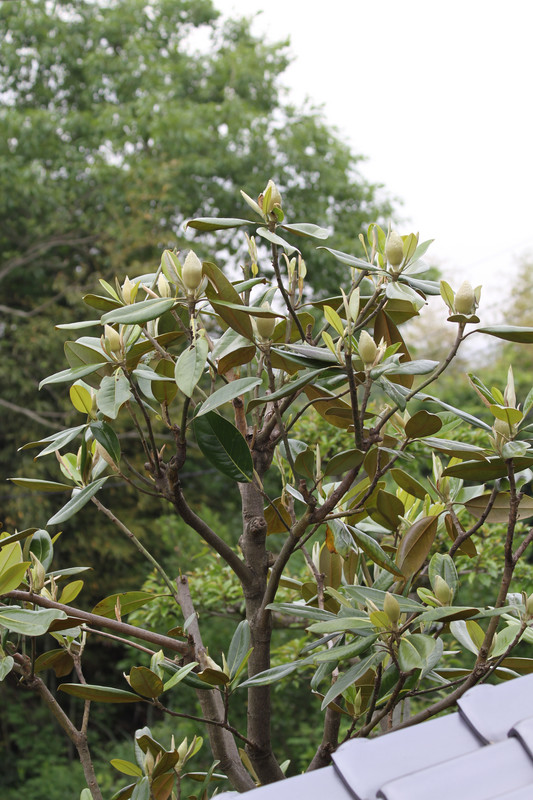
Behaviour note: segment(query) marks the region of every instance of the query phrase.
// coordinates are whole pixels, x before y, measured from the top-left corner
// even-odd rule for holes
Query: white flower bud
[[[184,285],[190,292],[194,292],[199,286],[202,280],[202,264],[200,260],[193,250],[190,250],[186,258],[182,268],[182,280]]]
[[[255,325],[260,338],[265,341],[270,340],[277,323],[277,319],[274,317],[255,317]],[[272,310],[269,303],[263,303],[261,307],[268,311]]]
[[[130,304],[132,301],[132,292],[136,284],[126,276],[126,277],[122,286],[122,293],[123,299],[126,304]]]
[[[157,285],[159,293],[161,297],[167,298],[171,296],[171,288],[169,282],[163,273],[160,273],[157,281]]]
[[[435,595],[439,601],[442,605],[446,605],[450,604],[453,598],[453,592],[451,588],[444,579],[440,575],[435,575],[434,590]]]
[[[384,599],[384,611],[393,625],[396,625],[399,619],[400,615],[400,608],[398,600],[391,593],[387,592]]]
[[[455,295],[455,309],[458,314],[470,315],[474,313],[475,309],[475,294],[471,285],[468,281],[464,281]]]
[[[391,231],[387,238],[385,246],[385,255],[389,264],[393,267],[398,267],[402,263],[404,256],[402,237],[395,231]]]
[[[120,335],[114,328],[109,325],[105,324],[104,329],[104,336],[108,343],[109,347],[112,352],[120,352],[122,344]]]
[[[364,330],[363,330],[360,335],[358,346],[360,356],[363,361],[366,368],[372,367],[377,356],[378,348],[373,338]]]

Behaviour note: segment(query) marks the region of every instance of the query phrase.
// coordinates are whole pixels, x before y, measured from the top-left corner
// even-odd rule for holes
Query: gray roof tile
[[[483,684],[475,687],[467,692],[458,702],[459,712],[475,733],[486,743],[502,741],[516,722],[527,717],[533,716],[533,674],[521,678],[508,681],[502,684],[496,685]]]

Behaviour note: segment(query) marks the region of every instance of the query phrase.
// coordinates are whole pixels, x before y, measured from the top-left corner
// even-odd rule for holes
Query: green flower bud
[[[108,343],[109,347],[112,352],[120,352],[122,346],[120,334],[112,327],[109,325],[105,324],[104,329],[104,336]]]
[[[164,274],[160,273],[157,281],[157,285],[160,296],[167,298],[171,296],[171,288],[169,282]]]
[[[44,586],[46,576],[44,567],[40,560],[30,551],[30,556],[32,563],[31,572],[32,584],[32,588],[35,593],[40,593]]]
[[[495,419],[493,426],[493,430],[498,437],[508,441],[514,438],[514,431],[513,426],[510,426],[507,420]]]
[[[443,605],[449,605],[453,598],[453,592],[451,588],[444,579],[440,576],[436,574],[434,584],[434,591],[435,595],[439,601]]]
[[[389,264],[393,267],[398,267],[402,262],[404,257],[403,242],[402,237],[395,231],[391,231],[387,238],[385,246],[385,255]]]
[[[373,366],[375,360],[378,352],[378,348],[373,338],[364,330],[363,330],[360,335],[358,346],[360,356],[363,361],[366,369]]]
[[[202,263],[192,249],[190,250],[186,258],[182,268],[182,280],[185,286],[190,292],[194,292],[199,286],[202,280]]]
[[[281,195],[275,183],[269,179],[268,183],[260,197],[259,205],[260,205],[264,214],[269,215],[274,207],[275,206],[281,207],[282,201]]]
[[[475,309],[475,294],[471,285],[468,281],[464,281],[455,295],[455,309],[458,314],[470,315],[474,313]]]
[[[391,593],[387,592],[384,599],[384,611],[393,625],[396,625],[400,617],[400,608],[398,600]]]
[[[266,341],[270,340],[277,323],[277,319],[274,317],[255,317],[255,324],[258,334],[262,340]],[[268,302],[262,304],[261,308],[270,311],[272,310]]]
[[[122,286],[122,293],[123,299],[126,304],[130,304],[135,299],[135,295],[131,296],[136,285],[133,281],[131,281],[127,275]]]

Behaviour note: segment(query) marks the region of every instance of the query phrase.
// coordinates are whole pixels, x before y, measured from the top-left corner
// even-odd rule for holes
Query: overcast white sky
[[[499,315],[495,305],[509,287],[518,258],[533,248],[532,188],[533,184],[533,1],[523,0],[379,0],[213,0],[224,15],[250,16],[262,12],[254,21],[254,32],[274,41],[290,36],[294,61],[284,77],[292,100],[300,102],[307,96],[324,107],[325,116],[355,151],[368,157],[361,170],[367,179],[384,183],[391,194],[403,199],[404,233],[419,229],[422,239],[436,238],[430,252],[456,284],[465,279],[484,284],[486,308],[492,305],[491,322]]]

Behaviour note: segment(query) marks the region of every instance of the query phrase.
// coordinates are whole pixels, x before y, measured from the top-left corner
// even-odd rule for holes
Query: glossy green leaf
[[[40,636],[47,632],[53,621],[67,619],[65,612],[55,609],[43,609],[29,610],[21,608],[17,606],[9,606],[0,609],[0,625],[13,632],[28,636]]]
[[[30,536],[38,529],[35,528],[30,528],[18,532],[9,536],[0,537],[0,570],[5,564],[3,558],[3,552],[2,552],[5,548]],[[20,561],[21,556],[17,559]]]
[[[412,496],[423,501],[428,493],[422,484],[419,483],[417,479],[399,468],[392,468],[390,471],[391,476],[396,484],[402,489]]]
[[[155,698],[162,694],[164,690],[163,682],[159,676],[151,670],[143,666],[131,668],[129,676],[129,683],[132,689],[143,697],[151,698]]]
[[[126,703],[138,702],[143,699],[137,695],[125,690],[111,688],[103,686],[87,684],[80,684],[76,683],[72,684],[67,684],[59,685],[58,690],[64,692],[69,695],[85,700],[107,703]]]
[[[493,414],[495,418],[506,422],[511,426],[512,426],[521,422],[523,418],[523,412],[519,409],[497,404],[490,404],[490,410]]]
[[[116,419],[122,405],[130,400],[133,396],[130,389],[129,382],[120,368],[111,376],[107,376],[102,379],[99,389],[96,394],[96,400],[99,410],[106,416],[112,419]]]
[[[407,422],[405,428],[406,435],[410,438],[417,438],[431,436],[439,431],[442,427],[442,420],[436,415],[428,412],[423,409],[412,416]]]
[[[365,455],[362,451],[355,449],[340,452],[333,456],[329,461],[324,471],[324,475],[343,475],[350,470],[359,466],[363,461]]]
[[[139,591],[132,591],[113,594],[100,601],[92,610],[91,612],[100,616],[112,619],[116,618],[116,609],[118,604],[120,611],[120,615],[124,616],[154,600],[159,596],[151,592]]]
[[[231,679],[233,679],[239,670],[250,649],[250,632],[248,620],[242,620],[237,626],[229,647],[227,661]]]
[[[95,372],[101,368],[103,364],[90,364],[88,365],[64,370],[47,377],[39,383],[39,390],[46,385],[61,383],[74,382]]]
[[[39,529],[33,534],[30,545],[29,552],[34,554],[34,555],[42,564],[46,572],[52,562],[53,556],[53,546],[51,538],[48,532],[43,529]]]
[[[399,568],[381,547],[375,539],[361,530],[354,526],[348,526],[357,545],[376,564],[391,573],[402,578],[402,573]]]
[[[120,443],[117,435],[111,426],[106,421],[98,421],[90,424],[90,430],[95,439],[109,454],[116,464],[120,461],[121,452]]]
[[[206,295],[215,311],[227,325],[248,340],[252,342],[254,337],[252,324],[249,315],[239,309],[243,305],[240,297],[235,288],[218,267],[210,262],[204,262],[203,271],[210,281],[206,289]],[[223,305],[230,302],[231,306]]]
[[[176,362],[174,375],[177,387],[188,397],[192,397],[193,392],[204,371],[209,351],[209,346],[206,338],[202,336],[196,338],[195,342],[189,347],[182,352]]]
[[[362,614],[356,617],[354,609],[354,616],[341,616],[311,624],[306,628],[310,632],[320,634],[344,633],[350,632],[356,635],[362,635],[372,633],[373,626],[367,616]]]
[[[206,458],[221,472],[233,480],[240,482],[250,482],[253,477],[253,462],[251,453],[246,441],[238,429],[226,419],[212,411],[197,416],[193,423],[193,427],[198,446]],[[223,388],[230,388],[231,384]]]
[[[339,662],[343,659],[354,658],[363,654],[377,641],[379,634],[371,634],[366,636],[361,636],[349,644],[332,647],[315,655],[315,660],[318,664],[333,661]]]
[[[42,439],[27,443],[18,449],[23,450],[38,447],[46,443],[47,446],[35,457],[37,458],[60,449],[77,437],[80,433],[86,429],[86,424],[85,424],[59,431]]]
[[[203,218],[197,218],[187,221],[186,226],[197,230],[210,232],[211,231],[231,229],[253,224],[249,220],[245,220],[237,218],[213,218],[205,217]]]
[[[486,522],[497,523],[504,523],[508,522],[510,510],[510,493],[506,492],[501,492],[497,494]],[[481,517],[487,506],[490,497],[490,493],[485,493],[466,502],[465,506],[469,512],[477,519]],[[518,510],[518,518],[519,520],[533,516],[533,498],[528,496],[522,496]]]
[[[446,454],[450,456],[464,459],[466,458],[483,460],[487,460],[487,451],[483,448],[469,443],[427,436],[422,441],[430,448]]]
[[[334,256],[338,261],[354,268],[372,273],[386,274],[384,271],[361,259],[346,253],[327,247],[321,247],[319,249],[325,250]]]
[[[172,688],[186,678],[193,669],[198,666],[198,662],[195,661],[177,669],[170,679],[164,683],[163,691],[165,692]]]
[[[257,228],[256,232],[260,237],[265,239],[272,243],[282,247],[282,248],[290,255],[299,249],[289,243],[284,239],[275,233],[272,232],[266,228],[261,226],[262,227]]]
[[[53,669],[55,673],[56,677],[64,677],[70,673],[74,666],[72,657],[65,649],[59,648],[41,654],[35,661],[34,670],[37,673],[49,669]]]
[[[421,634],[407,634],[401,638],[398,654],[398,660],[400,668],[403,672],[409,672],[414,669],[423,669],[434,650],[436,645],[436,640],[430,636]]]
[[[27,568],[31,566],[31,562],[27,561],[14,564],[11,565],[0,572],[0,596],[16,589],[24,579]]]
[[[56,482],[27,478],[8,478],[8,480],[21,487],[32,491],[51,492],[55,492],[72,491],[73,487],[70,483],[70,485]]]
[[[151,391],[158,403],[169,405],[177,394],[178,388],[175,382],[175,365],[172,359],[163,358],[158,363],[155,369],[157,377],[151,384]]]
[[[490,457],[486,461],[470,460],[448,467],[443,472],[443,476],[455,477],[473,481],[480,483],[499,478],[506,477],[508,473],[508,469],[506,461],[502,458],[498,457]],[[533,454],[532,456],[518,457],[513,462],[515,471],[519,471],[527,468],[533,465]]]
[[[434,540],[437,531],[438,521],[438,517],[434,516],[420,517],[403,535],[397,550],[396,562],[406,579],[415,574],[423,565],[428,555]]]
[[[81,413],[90,414],[92,409],[92,401],[91,394],[86,387],[78,384],[74,384],[69,390],[69,394],[73,407]]]
[[[228,402],[247,393],[257,386],[262,382],[260,378],[249,377],[242,378],[229,382],[209,396],[196,413],[196,418],[213,411]]]
[[[367,605],[368,601],[374,604],[378,609],[383,610],[386,592],[371,587],[357,586],[347,586],[344,591],[347,595],[363,605]],[[411,598],[407,598],[400,595],[394,594],[395,599],[398,601],[401,611],[411,613],[417,612],[422,613],[426,607]]]
[[[293,223],[291,224],[282,224],[280,227],[284,230],[306,238],[314,238],[324,240],[329,237],[329,231],[326,229],[311,223]]]
[[[122,759],[113,759],[109,762],[113,767],[123,774],[136,777],[141,777],[143,773],[139,766],[129,761]]]
[[[441,408],[454,414],[454,415],[470,424],[474,427],[480,428],[488,432],[491,432],[491,426],[484,421],[470,414],[447,403],[436,397],[422,393],[417,393],[417,398],[426,402],[432,402],[436,404]]]
[[[137,782],[133,791],[131,795],[131,800],[150,800],[150,785],[149,778],[145,776],[141,780]]]
[[[14,665],[14,659],[10,656],[5,656],[0,658],[0,682],[2,682],[5,678],[11,671]]]
[[[459,643],[466,649],[478,656],[479,648],[474,642],[467,627],[467,622],[463,620],[453,621],[450,624],[450,629],[452,634]]]
[[[69,519],[85,506],[88,501],[97,493],[107,480],[107,476],[93,482],[82,489],[74,489],[72,498],[57,512],[48,521],[46,526],[60,524]]]
[[[432,587],[435,589],[435,579],[437,575],[443,579],[455,594],[458,586],[458,576],[456,567],[452,558],[447,554],[435,553],[431,559],[428,568],[428,576]]]
[[[64,587],[59,598],[59,602],[66,605],[70,604],[80,593],[83,587],[84,583],[82,580],[78,580],[69,583]]]
[[[241,683],[239,688],[246,688],[254,686],[264,686],[269,685],[286,677],[302,667],[309,665],[313,663],[313,657],[276,666],[261,672]]]
[[[344,673],[340,675],[327,692],[322,702],[321,709],[323,710],[340,694],[353,684],[370,669],[375,667],[385,659],[386,655],[386,651],[379,651],[373,653],[352,667]]]
[[[161,316],[175,305],[176,301],[172,298],[150,298],[146,300],[117,308],[107,312],[102,316],[101,321],[104,324],[120,323],[125,324],[136,324],[141,325],[146,322]]]
[[[474,333],[483,333],[504,340],[517,343],[533,343],[533,327],[524,327],[508,325],[494,325],[475,329]]]

